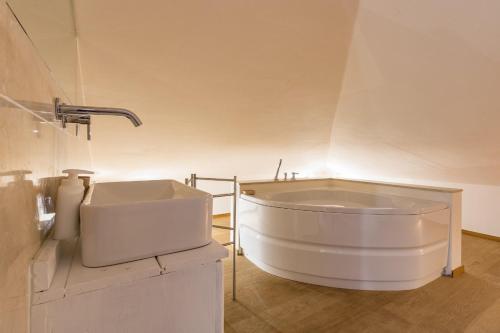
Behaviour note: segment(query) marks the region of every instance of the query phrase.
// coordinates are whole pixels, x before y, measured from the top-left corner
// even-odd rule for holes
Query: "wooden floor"
[[[374,332],[500,332],[500,242],[463,235],[463,262],[467,273],[457,278],[443,277],[417,290],[397,292],[357,291],[324,287],[296,282],[273,276],[262,271],[243,257],[237,256],[237,302],[231,300],[232,264],[230,258],[225,260],[225,332]],[[228,231],[214,230],[214,238],[220,241],[228,241]],[[226,223],[227,218],[216,221],[219,225]]]

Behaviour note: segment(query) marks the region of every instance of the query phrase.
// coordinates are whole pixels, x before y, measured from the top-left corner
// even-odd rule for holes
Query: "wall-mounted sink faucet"
[[[59,98],[55,98],[54,104],[55,108],[55,115],[56,119],[61,120],[62,125],[65,129],[67,123],[83,124],[87,126],[87,139],[91,140],[91,129],[90,131],[91,120],[90,116],[95,115],[121,116],[129,119],[135,127],[142,125],[142,122],[136,114],[129,110],[121,108],[99,107],[70,105],[63,103],[61,103]]]

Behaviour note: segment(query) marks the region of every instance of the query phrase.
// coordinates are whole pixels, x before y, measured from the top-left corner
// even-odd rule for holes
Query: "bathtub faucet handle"
[[[292,176],[291,180],[296,180],[296,175],[300,174],[297,172],[292,172]]]

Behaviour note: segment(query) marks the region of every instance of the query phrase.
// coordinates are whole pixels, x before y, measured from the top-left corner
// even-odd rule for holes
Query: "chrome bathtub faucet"
[[[279,181],[279,173],[282,162],[282,160],[280,157],[279,162],[276,172],[274,179],[274,181]]]
[[[279,181],[279,172],[282,164],[282,160],[280,157],[279,162],[274,179],[275,182]],[[293,181],[297,180],[296,179],[296,175],[300,174],[297,172],[291,172],[292,176],[290,180]],[[284,177],[283,181],[288,181],[288,173],[286,172],[284,172]]]

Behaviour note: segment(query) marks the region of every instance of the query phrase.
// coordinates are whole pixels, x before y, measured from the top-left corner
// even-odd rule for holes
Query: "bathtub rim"
[[[282,201],[275,201],[258,197],[258,195],[249,195],[241,193],[240,195],[240,199],[260,205],[270,207],[305,211],[329,213],[371,215],[418,215],[430,213],[449,208],[447,204],[443,202],[432,201],[426,200],[431,206],[419,208],[409,208],[365,207],[361,208],[357,207],[338,207],[322,205],[313,205]],[[361,193],[365,193],[367,192],[355,191],[351,191],[350,192]],[[276,191],[273,193],[284,193]]]
[[[354,183],[371,185],[376,186],[383,186],[396,187],[408,189],[432,191],[434,192],[453,193],[460,193],[464,190],[460,188],[442,187],[423,185],[390,182],[373,180],[361,179],[348,178],[334,177],[325,177],[323,178],[301,178],[294,180],[290,180],[278,181],[270,179],[254,180],[242,180],[237,182],[241,186],[246,187],[250,185],[258,185],[281,184],[304,182],[335,181]]]

